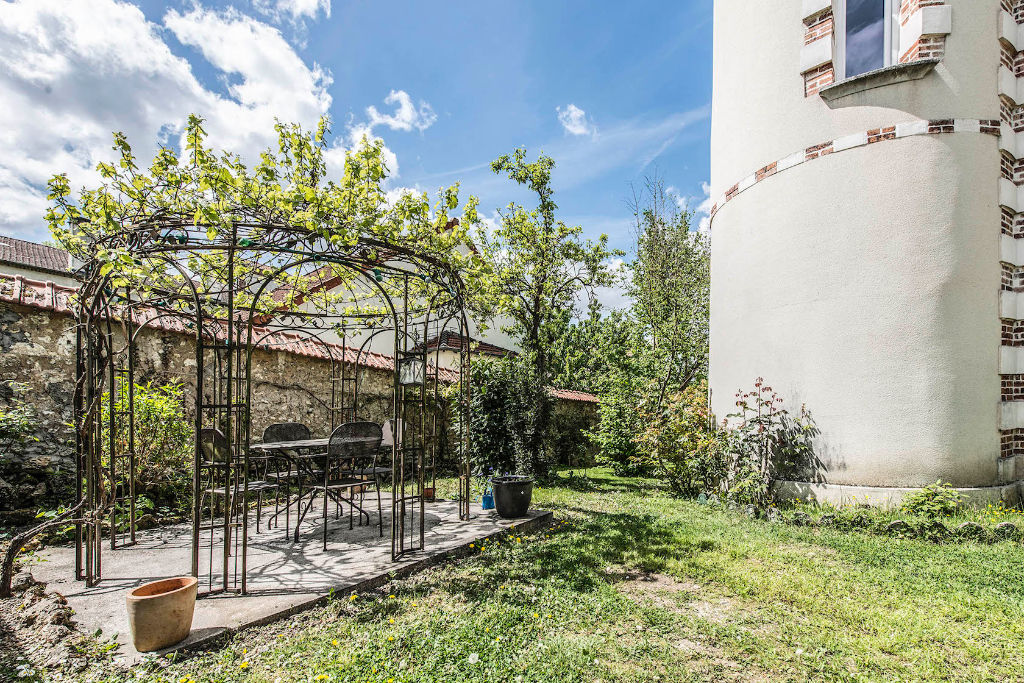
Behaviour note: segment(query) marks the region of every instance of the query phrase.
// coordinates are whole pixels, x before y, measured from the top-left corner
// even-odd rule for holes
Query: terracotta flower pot
[[[197,595],[197,579],[193,577],[176,577],[146,583],[130,591],[126,599],[129,621],[135,649],[140,652],[156,651],[177,644],[186,638],[190,632]]]

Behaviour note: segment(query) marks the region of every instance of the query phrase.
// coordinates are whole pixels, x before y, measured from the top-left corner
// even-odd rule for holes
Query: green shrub
[[[14,445],[25,443],[32,440],[37,440],[33,433],[37,426],[36,416],[32,407],[24,400],[29,388],[26,383],[10,380],[0,382],[0,397],[6,398],[6,405],[0,407],[0,455],[6,454]]]
[[[799,413],[792,415],[783,407],[783,399],[759,377],[750,392],[739,391],[736,395],[736,412],[726,416],[729,427],[726,438],[727,462],[726,486],[730,498],[741,504],[767,505],[771,498],[771,488],[780,471],[806,469],[816,464],[812,442],[818,432],[806,407],[802,406]]]
[[[723,433],[715,424],[707,399],[707,385],[703,382],[666,398],[659,411],[650,407],[640,413],[640,419],[645,424],[636,441],[646,459],[650,462],[653,469],[661,474],[672,489],[679,493],[689,495],[713,492],[726,473],[726,462]]]
[[[148,383],[133,385],[134,427],[134,444],[136,456],[136,494],[146,494],[159,505],[179,507],[189,500],[194,452],[194,424],[186,416],[184,406],[184,388],[180,382],[158,384]],[[129,448],[129,427],[127,417],[129,402],[127,387],[123,387],[115,403],[115,413],[122,417],[116,426],[115,441],[119,453],[127,453]],[[106,427],[109,423],[110,400],[109,393],[103,395],[104,446],[106,444]],[[109,462],[105,453],[105,466]]]
[[[545,476],[551,461],[550,439],[545,438],[546,444],[542,453],[532,454],[529,447],[538,431],[548,424],[552,403],[545,386],[533,378],[528,365],[518,357],[511,356],[499,360],[485,359],[473,359],[470,368],[472,387],[469,409],[470,433],[470,460],[476,472],[486,474],[516,473]]]
[[[938,480],[934,484],[930,484],[905,496],[901,508],[905,512],[926,517],[930,519],[953,516],[962,505],[962,496],[949,484]]]
[[[638,476],[648,473],[649,460],[645,459],[637,440],[644,426],[640,411],[640,391],[634,378],[625,373],[618,372],[610,376],[608,385],[601,395],[596,428],[588,434],[598,450],[597,462],[612,469],[617,476]]]

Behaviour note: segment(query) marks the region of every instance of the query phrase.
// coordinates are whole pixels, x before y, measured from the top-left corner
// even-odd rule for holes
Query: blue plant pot
[[[482,509],[487,510],[494,509],[495,505],[493,495],[489,493],[482,495]]]

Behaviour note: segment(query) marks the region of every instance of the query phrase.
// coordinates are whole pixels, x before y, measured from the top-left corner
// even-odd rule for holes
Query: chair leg
[[[327,551],[327,529],[328,517],[329,497],[326,487],[324,491],[323,520],[323,550]]]

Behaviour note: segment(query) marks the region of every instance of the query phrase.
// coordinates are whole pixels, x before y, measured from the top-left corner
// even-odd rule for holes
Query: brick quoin
[[[832,63],[827,63],[804,74],[805,84],[805,97],[811,97],[827,86],[832,85],[835,81],[835,75],[834,68]]]

